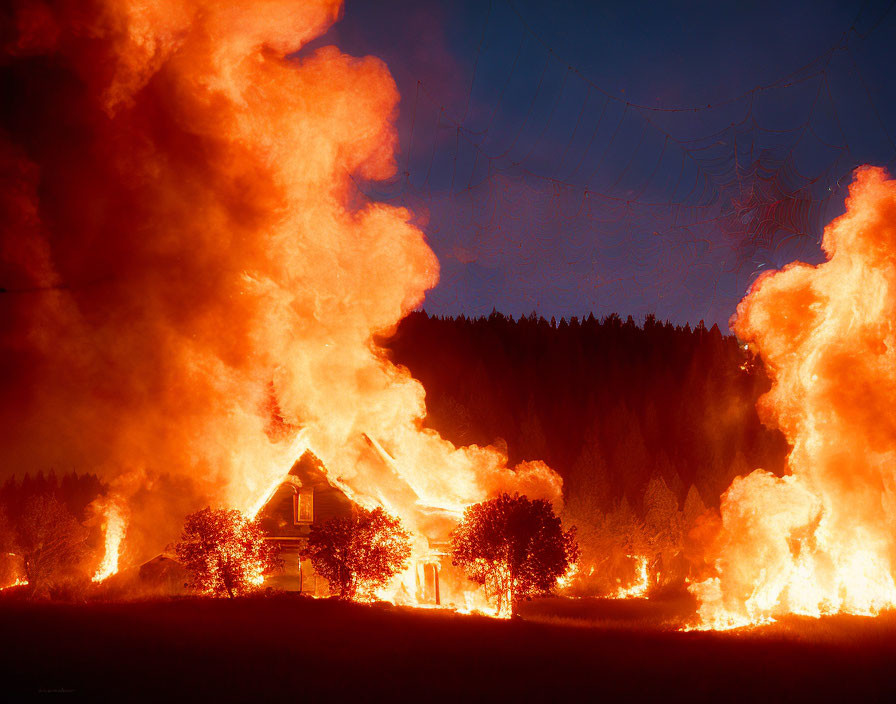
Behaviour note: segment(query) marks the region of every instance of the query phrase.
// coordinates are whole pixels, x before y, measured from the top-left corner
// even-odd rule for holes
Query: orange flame
[[[627,557],[635,560],[636,564],[636,572],[637,578],[632,584],[627,587],[621,587],[608,598],[615,599],[645,598],[649,588],[649,580],[648,557],[639,555],[628,555]]]
[[[126,527],[125,519],[120,507],[111,501],[106,507],[103,528],[105,536],[104,545],[104,558],[91,581],[99,583],[118,572],[121,546],[125,533]]]
[[[15,581],[7,585],[0,587],[0,591],[20,586],[27,586],[29,583],[27,579],[21,577],[17,577]]]
[[[424,427],[424,389],[405,369],[393,366],[375,340],[419,304],[438,279],[439,263],[407,210],[363,199],[358,185],[394,176],[398,92],[384,64],[376,58],[353,58],[330,46],[302,51],[310,41],[326,32],[342,11],[340,0],[159,0],[100,0],[83,7],[78,3],[42,4],[39,25],[20,14],[4,58],[28,88],[17,103],[33,118],[16,122],[21,133],[0,135],[0,156],[14,182],[0,206],[13,205],[0,247],[19,288],[37,293],[10,298],[0,335],[15,340],[8,376],[23,385],[14,395],[22,404],[0,424],[5,452],[44,468],[77,457],[117,479],[122,467],[146,480],[130,484],[121,497],[128,510],[128,539],[150,554],[177,536],[183,515],[211,502],[254,514],[306,446],[322,460],[333,482],[364,506],[382,505],[415,533],[415,557],[428,559],[431,541],[442,539],[464,506],[502,490],[560,501],[560,479],[540,462],[511,469],[498,447],[457,447]],[[46,54],[54,69],[36,76],[28,72],[36,54]],[[107,559],[101,572],[114,568],[117,534],[107,529]]]
[[[865,167],[856,171],[845,213],[825,228],[823,246],[828,261],[816,266],[798,263],[760,278],[738,308],[733,330],[762,356],[773,378],[773,387],[759,403],[766,421],[777,423],[793,446],[788,462],[790,475],[779,478],[761,469],[735,480],[721,500],[722,528],[712,549],[716,575],[690,587],[700,601],[700,627],[718,629],[760,624],[789,613],[816,616],[838,612],[871,615],[896,605],[893,559],[896,554],[896,364],[896,183],[880,168]]]

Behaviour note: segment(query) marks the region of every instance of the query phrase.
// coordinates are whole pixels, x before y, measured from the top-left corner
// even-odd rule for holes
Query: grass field
[[[525,605],[521,619],[505,621],[433,610],[414,610],[381,605],[365,606],[286,596],[229,601],[193,599],[122,603],[59,604],[0,599],[0,625],[6,700],[15,701],[37,695],[97,699],[177,701],[483,701],[818,701],[893,701],[896,696],[896,615],[877,618],[793,619],[750,632],[722,633],[676,632],[673,627],[690,606],[677,601],[661,602],[551,599]]]

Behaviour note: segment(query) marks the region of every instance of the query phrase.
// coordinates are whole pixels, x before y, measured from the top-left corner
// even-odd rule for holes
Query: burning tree
[[[545,500],[532,500],[518,494],[511,496],[506,493],[498,497],[466,508],[462,521],[452,534],[453,564],[464,569],[469,579],[484,586],[489,598],[496,598],[498,613],[512,615],[519,601],[552,593],[559,579],[568,573],[577,561],[579,551],[574,527],[564,532],[560,518],[554,513],[551,503]]]
[[[204,594],[233,597],[251,592],[261,586],[265,575],[280,567],[279,549],[276,545],[265,540],[265,535],[258,523],[247,518],[239,510],[206,508],[187,516],[180,542],[174,547],[178,558],[191,573],[191,587]]]
[[[354,507],[351,517],[332,519],[319,525],[312,526],[307,546],[301,553],[303,559],[310,559],[315,570],[324,577],[342,599],[372,598],[376,590],[387,585],[394,576],[406,569],[411,552],[408,532],[403,529],[399,519],[389,515],[379,507],[372,511],[359,507]]]

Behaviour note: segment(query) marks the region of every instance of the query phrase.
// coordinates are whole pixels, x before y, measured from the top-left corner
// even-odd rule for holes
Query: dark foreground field
[[[678,606],[635,602],[549,600],[528,606],[522,620],[510,622],[443,612],[345,604],[286,597],[232,601],[193,600],[67,605],[0,600],[4,692],[6,701],[35,697],[176,701],[417,701],[528,701],[735,700],[892,701],[896,690],[896,617],[874,619],[837,618],[818,621],[797,620],[748,634],[679,633],[662,624],[675,617]]]

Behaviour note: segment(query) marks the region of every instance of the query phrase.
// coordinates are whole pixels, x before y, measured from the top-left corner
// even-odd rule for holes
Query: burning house
[[[343,492],[329,483],[322,465],[312,453],[306,452],[295,464],[270,496],[259,512],[257,518],[271,540],[279,545],[283,566],[280,572],[267,578],[266,583],[273,587],[319,596],[329,594],[326,580],[316,574],[308,560],[301,560],[300,553],[306,543],[313,524],[351,515],[352,503]]]
[[[414,572],[402,576],[404,590],[423,601],[448,601],[442,544],[465,507],[501,490],[559,501],[561,479],[543,463],[527,462],[512,468],[502,447],[456,446],[425,425],[425,391],[406,369],[394,365],[376,340],[422,302],[439,277],[439,263],[410,210],[358,197],[358,182],[386,181],[397,173],[397,87],[380,59],[352,57],[329,45],[298,52],[326,32],[342,13],[339,0],[271,3],[137,2],[43,5],[37,27],[25,10],[15,12],[10,72],[16,131],[0,135],[0,154],[10,175],[0,247],[14,276],[2,284],[30,295],[4,297],[3,338],[14,342],[5,360],[6,378],[19,385],[2,429],[4,457],[27,472],[80,459],[88,467],[101,467],[113,493],[100,512],[105,537],[97,584],[117,574],[120,554],[147,554],[171,540],[169,518],[201,505],[229,506],[255,517],[255,504],[269,496],[266,517],[290,564],[280,579],[294,588],[311,589],[296,555],[311,525],[355,504],[384,507],[413,533]],[[308,441],[328,475],[284,475],[301,452],[294,444]],[[164,584],[182,584],[167,556],[154,565]],[[38,81],[31,70],[38,59],[55,67]],[[462,597],[468,583],[452,579]],[[269,432],[274,419],[284,432]]]
[[[323,464],[312,452],[306,451],[274,490],[257,514],[257,519],[271,540],[279,546],[283,566],[279,572],[267,578],[266,584],[275,588],[317,596],[329,595],[328,582],[314,570],[309,560],[302,560],[300,554],[308,539],[312,526],[332,519],[350,517],[353,503],[344,490],[330,482]],[[441,604],[439,577],[442,559],[447,555],[446,542],[428,544],[429,549],[418,555],[411,566],[412,575],[405,575],[395,595],[396,600],[433,604]]]

